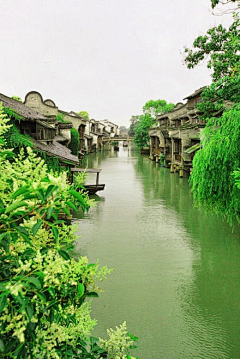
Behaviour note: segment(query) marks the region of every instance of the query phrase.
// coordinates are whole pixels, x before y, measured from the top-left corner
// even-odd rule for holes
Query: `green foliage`
[[[68,146],[71,151],[73,155],[78,156],[80,143],[79,139],[79,135],[77,130],[74,128],[72,128],[71,131],[71,140]]]
[[[172,103],[168,103],[164,100],[160,100],[150,100],[144,105],[143,110],[144,114],[149,114],[154,118],[156,119],[156,116],[159,115],[163,114],[170,111],[174,108],[174,104]]]
[[[221,24],[208,30],[206,35],[200,36],[194,41],[193,46],[195,50],[185,48],[186,55],[184,61],[189,69],[193,68],[207,57],[208,59],[207,67],[213,70],[212,78],[216,81],[227,76],[231,76],[240,71],[239,63],[240,57],[240,20],[237,14],[234,15],[234,20],[229,29],[224,28]]]
[[[235,184],[234,176],[231,174],[240,167],[239,158],[240,149],[239,145],[240,141],[240,107],[239,103],[240,97],[240,69],[239,65],[240,55],[240,20],[237,14],[234,14],[232,25],[227,29],[220,25],[208,30],[206,35],[198,37],[194,42],[193,46],[195,50],[185,49],[186,54],[185,61],[188,68],[193,68],[200,62],[206,58],[208,58],[207,66],[213,70],[212,76],[213,82],[211,85],[205,88],[201,95],[203,101],[197,104],[197,109],[203,113],[203,118],[207,121],[207,125],[202,134],[203,141],[203,148],[196,153],[193,162],[193,170],[190,181],[194,197],[198,205],[222,215],[232,224],[235,218],[239,221],[240,205],[239,189]],[[217,0],[212,0],[212,7],[214,7],[220,2]],[[235,103],[231,110],[228,109]]]
[[[190,178],[190,182],[193,192],[194,197],[198,205],[224,215],[227,220],[232,223],[235,218],[239,221],[240,207],[240,191],[235,184],[234,177],[230,174],[240,168],[240,104],[237,104],[220,118],[210,118],[203,132],[203,148],[196,153],[193,162],[193,171]]]
[[[127,332],[126,322],[125,322],[114,330],[111,327],[107,332],[109,336],[109,339],[107,340],[100,339],[100,345],[108,352],[107,359],[125,358],[126,359],[134,359],[134,357],[130,356],[130,350],[136,348],[136,347],[137,346],[133,344],[139,339],[137,337],[133,336]]]
[[[20,148],[25,147],[33,147],[33,145],[31,141],[31,137],[26,134],[21,134],[19,130],[16,126],[13,121],[11,121],[9,122],[13,125],[12,126],[6,133],[4,137],[6,142],[7,148],[14,148],[14,152],[19,152]]]
[[[19,155],[15,157],[13,163],[8,162],[2,150],[0,154],[1,185],[0,202],[0,311],[1,351],[3,356],[21,358],[29,357],[34,358],[59,358],[66,357],[66,352],[69,357],[80,357],[84,350],[84,340],[88,338],[91,330],[96,323],[90,316],[90,303],[85,301],[87,297],[97,296],[98,287],[95,279],[103,279],[109,271],[105,268],[100,270],[97,264],[89,264],[86,257],[82,257],[77,261],[71,258],[69,252],[72,248],[72,243],[75,239],[72,229],[59,220],[59,214],[63,212],[69,215],[71,207],[76,209],[80,206],[85,211],[89,206],[82,196],[68,185],[65,174],[59,177],[55,177],[49,174],[43,160],[39,159],[28,147],[28,155],[26,159],[22,149]],[[1,113],[1,121],[5,120]]]
[[[90,118],[88,112],[84,111],[81,111],[77,113],[78,115],[88,121],[90,120]]]
[[[210,86],[205,87],[201,95],[202,99],[202,102],[200,102],[196,105],[199,111],[203,113],[203,118],[208,118],[213,116],[218,113],[224,112],[231,104],[240,102],[240,76],[238,75],[232,77],[228,76],[224,77],[224,78],[212,83]]]
[[[69,123],[69,122],[65,120],[65,114],[63,113],[58,113],[56,116],[56,121],[58,121],[62,123]]]
[[[215,8],[219,3],[222,4],[228,4],[232,2],[235,3],[236,1],[236,3],[240,1],[238,0],[211,0],[211,4],[212,8]]]
[[[74,183],[77,188],[83,186],[84,182],[85,183],[87,175],[85,170],[84,172],[80,172],[74,175]]]
[[[140,120],[140,116],[132,116],[130,120],[130,125],[128,133],[129,136],[134,136],[135,132],[135,127],[139,121]]]
[[[16,100],[22,103],[23,103],[22,99],[20,97],[16,96],[12,96],[12,99]]]
[[[20,122],[22,119],[22,117],[14,110],[10,108],[4,107],[3,110],[4,114],[9,118],[7,119],[13,120],[20,123]]]
[[[17,124],[14,123],[19,122],[19,124],[22,119],[15,111],[10,108],[2,108],[3,113],[10,119],[8,123],[9,123],[10,127],[8,129],[4,134],[4,139],[6,144],[6,148],[13,148],[15,153],[19,152],[19,150],[23,147],[33,147],[30,136],[26,134],[21,134],[19,128],[15,125]]]
[[[50,156],[47,155],[46,152],[38,151],[34,150],[38,157],[42,158],[47,166],[49,172],[52,171],[57,174],[59,174],[66,169],[62,166],[62,165],[58,157]]]
[[[136,143],[139,148],[141,148],[149,145],[149,139],[150,141],[149,132],[149,128],[153,125],[154,121],[150,114],[146,114],[141,116],[140,117],[140,121],[135,125],[134,130],[135,131],[134,138],[134,143]]]
[[[130,136],[134,136],[134,141],[137,145],[140,148],[148,146],[150,138],[148,129],[151,128],[155,121],[158,114],[166,113],[174,108],[174,104],[170,103],[169,104],[164,100],[148,100],[143,107],[143,115],[139,116],[132,116],[130,121],[131,123],[130,128],[128,133]]]

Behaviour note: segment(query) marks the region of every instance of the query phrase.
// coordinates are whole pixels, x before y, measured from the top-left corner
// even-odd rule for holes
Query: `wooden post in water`
[[[170,169],[170,173],[174,173],[174,167],[173,162],[171,162]]]
[[[179,168],[179,177],[182,178],[183,178],[183,173],[184,175],[183,169],[183,165],[180,165]]]

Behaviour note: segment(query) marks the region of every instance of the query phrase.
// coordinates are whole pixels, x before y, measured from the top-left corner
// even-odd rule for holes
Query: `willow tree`
[[[235,184],[235,178],[233,174],[240,168],[240,68],[239,64],[240,58],[240,21],[238,15],[234,13],[233,22],[227,30],[221,25],[208,30],[206,35],[198,37],[193,44],[193,49],[185,48],[185,62],[188,68],[193,68],[203,60],[208,59],[207,66],[212,69],[212,84],[204,89],[202,96],[202,102],[197,105],[207,123],[202,135],[202,149],[197,152],[193,161],[193,170],[190,181],[194,197],[198,205],[211,210],[217,213],[221,213],[228,221],[233,222],[234,219],[240,220],[240,190]],[[212,1],[213,8],[220,2],[218,1]]]
[[[217,213],[223,214],[226,219],[231,222],[235,219],[240,220],[240,189],[236,186],[235,181],[234,172],[240,168],[240,104],[235,104],[230,110],[225,112],[222,117],[213,119],[208,122],[204,132],[204,139],[203,148],[196,153],[193,162],[193,170],[190,181],[193,192],[194,198],[198,205]]]

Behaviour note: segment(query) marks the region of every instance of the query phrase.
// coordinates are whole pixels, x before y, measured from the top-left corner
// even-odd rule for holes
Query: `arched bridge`
[[[106,142],[116,142],[125,141],[129,142],[133,141],[133,137],[127,136],[120,136],[122,135],[115,137],[103,138],[103,140],[101,141]]]

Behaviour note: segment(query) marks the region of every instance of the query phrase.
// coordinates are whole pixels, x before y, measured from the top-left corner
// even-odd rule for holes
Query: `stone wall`
[[[26,95],[24,103],[26,106],[31,108],[35,110],[41,114],[47,117],[55,117],[58,113],[58,108],[55,106],[54,108],[51,104],[51,106],[46,103],[44,103],[42,97],[40,93],[33,91],[31,92],[30,92]]]

